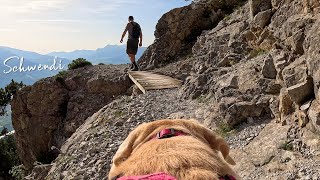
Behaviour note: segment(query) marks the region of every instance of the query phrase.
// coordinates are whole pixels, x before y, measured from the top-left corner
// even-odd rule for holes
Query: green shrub
[[[293,151],[293,144],[290,142],[286,141],[284,142],[280,145],[280,149],[281,149],[288,151]]]
[[[250,57],[253,58],[267,53],[267,51],[263,49],[259,48],[257,49],[253,49],[250,53]]]
[[[106,65],[104,63],[100,63],[97,65]]]
[[[6,177],[10,177],[9,171],[15,166],[20,164],[20,161],[18,157],[15,139],[14,136],[15,135],[9,135],[0,140],[0,157],[1,161],[0,166],[0,176]]]
[[[59,78],[65,78],[66,74],[67,76],[67,71],[63,70],[65,71],[60,71],[59,73],[55,75],[55,78],[61,77]]]
[[[1,130],[0,135],[0,136],[5,135],[8,133],[8,129],[5,127]]]
[[[23,180],[25,176],[26,172],[24,167],[23,165],[19,165],[17,166],[13,166],[12,168],[9,172],[10,175],[16,180]]]
[[[92,63],[83,58],[78,58],[78,59],[71,61],[73,62],[68,65],[68,70],[71,70],[83,67],[90,65],[92,65]]]
[[[11,99],[11,98],[17,91],[26,86],[21,81],[20,83],[16,82],[13,80],[11,80],[11,83],[7,85],[4,89],[2,88],[0,88],[0,116],[1,116],[5,115],[6,111],[5,110],[6,106],[10,103]]]
[[[59,73],[54,76],[55,80],[63,84],[64,84],[65,81],[64,80],[67,74],[67,71],[60,71]]]
[[[218,123],[218,127],[217,132],[220,136],[224,137],[224,138],[229,136],[230,133],[234,131],[234,130],[230,125],[225,122],[222,121]]]

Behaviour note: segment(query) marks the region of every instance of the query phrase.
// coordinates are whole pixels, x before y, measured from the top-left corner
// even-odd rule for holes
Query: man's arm
[[[124,31],[123,30],[122,36],[120,42],[121,44],[123,42],[123,38],[124,38],[128,30],[126,25],[126,27]]]
[[[141,30],[140,35],[140,41],[139,45],[141,48],[142,44],[143,35]]]

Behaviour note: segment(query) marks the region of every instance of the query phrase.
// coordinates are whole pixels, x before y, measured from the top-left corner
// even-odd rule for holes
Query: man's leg
[[[130,60],[133,65],[132,71],[133,70],[138,70],[138,67],[135,61],[135,55],[133,54],[129,54]]]
[[[135,55],[133,54],[128,54],[131,62],[133,65],[135,62]]]

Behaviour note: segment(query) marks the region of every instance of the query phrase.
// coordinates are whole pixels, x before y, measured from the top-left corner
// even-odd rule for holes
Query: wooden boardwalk
[[[161,89],[176,88],[181,87],[182,85],[182,81],[179,80],[168,76],[156,74],[156,73],[145,71],[131,71],[129,72],[128,73],[130,78],[144,94],[149,90]]]

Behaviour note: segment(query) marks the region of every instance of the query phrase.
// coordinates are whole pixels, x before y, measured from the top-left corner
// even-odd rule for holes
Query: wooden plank
[[[143,78],[139,78],[139,79],[134,77],[136,81],[137,80],[139,82],[165,82],[163,81],[167,82],[180,83],[182,83],[182,81],[175,79],[162,79],[164,78],[160,79],[153,79],[149,78],[151,79],[145,78],[147,79]]]
[[[172,83],[181,84],[181,82],[180,81],[170,80],[142,80],[136,79],[137,81],[141,83],[145,82],[154,83],[159,83],[168,82]]]
[[[179,80],[168,76],[156,74],[156,73],[144,71],[133,71],[128,73],[130,78],[138,87],[143,93],[146,93],[147,90],[160,89],[177,88],[182,86],[182,81]]]
[[[174,79],[174,78],[163,76],[159,76],[151,75],[153,76],[147,75],[134,75],[132,76],[136,79]]]
[[[145,95],[146,91],[143,87],[144,86],[140,86],[142,85],[137,81],[133,78],[135,77],[131,77],[133,76],[129,73],[128,72],[129,77],[138,87]]]
[[[181,85],[181,83],[174,82],[170,81],[154,82],[150,81],[141,81],[138,83],[143,84],[174,84]]]
[[[131,75],[135,77],[138,76],[156,76],[165,77],[169,78],[167,77],[171,78],[171,77],[164,75],[152,73],[144,73],[138,72],[140,73],[135,72],[131,73],[133,72],[130,72]]]
[[[179,88],[179,86],[169,85],[166,86],[157,86],[145,87],[146,90],[163,89],[176,88]]]
[[[157,87],[168,86],[181,87],[180,85],[172,84],[152,84],[154,85],[148,84],[150,85],[144,85],[144,88],[149,88],[153,87],[156,88]]]

